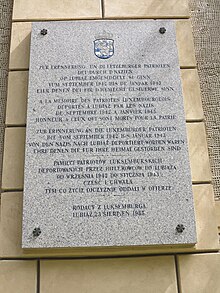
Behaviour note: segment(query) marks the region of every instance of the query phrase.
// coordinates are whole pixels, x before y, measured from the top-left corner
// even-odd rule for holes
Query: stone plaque
[[[175,21],[94,21],[48,22],[34,23],[32,28],[26,146],[23,218],[23,248],[101,247],[157,245],[193,245],[196,241],[195,223],[185,122],[175,30]]]

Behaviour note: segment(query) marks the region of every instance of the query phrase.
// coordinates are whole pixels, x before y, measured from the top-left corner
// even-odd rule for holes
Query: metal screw
[[[176,228],[176,230],[178,233],[182,233],[185,229],[184,225],[182,224],[178,224]]]
[[[159,30],[160,33],[163,34],[166,32],[166,28],[165,27],[161,27]]]
[[[47,33],[47,29],[42,29],[40,32],[41,35],[46,35]]]
[[[33,236],[36,237],[37,237],[41,234],[41,230],[38,226],[38,228],[34,228],[33,232]]]

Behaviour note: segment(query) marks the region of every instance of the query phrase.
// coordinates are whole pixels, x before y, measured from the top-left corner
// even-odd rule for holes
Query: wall
[[[0,292],[8,293],[15,292],[57,293],[62,291],[66,293],[73,292],[100,292],[104,293],[113,292],[153,292],[216,293],[220,291],[220,285],[218,264],[220,260],[216,213],[206,139],[206,135],[194,49],[188,4],[186,0],[102,0],[67,0],[63,1],[53,0],[15,0],[14,4],[10,56],[5,139],[3,165],[0,225]],[[147,18],[163,18],[176,19],[177,39],[183,88],[191,167],[193,190],[195,205],[197,232],[198,242],[194,248],[179,248],[153,249],[140,248],[135,251],[97,250],[51,251],[32,251],[27,253],[21,249],[21,225],[24,155],[27,92],[31,22],[41,20],[101,19],[102,18],[114,19]]]

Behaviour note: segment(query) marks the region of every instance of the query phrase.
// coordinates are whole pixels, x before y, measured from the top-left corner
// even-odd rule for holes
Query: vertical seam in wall
[[[104,0],[100,0],[101,2],[101,12],[102,16],[101,14],[102,18],[105,18],[105,13],[104,4]]]
[[[37,263],[37,280],[36,289],[36,293],[40,293],[40,261],[38,258]]]
[[[177,292],[180,293],[181,293],[180,278],[179,272],[178,261],[176,253],[174,256],[175,264],[176,277],[177,287]]]
[[[3,26],[5,30],[6,29],[10,22],[10,25],[9,32],[7,36],[9,41],[7,48],[8,48],[7,60],[7,64],[6,66],[1,66],[0,75],[0,79],[5,78],[1,76],[1,71],[2,73],[5,69],[7,72],[7,76],[6,78],[7,80],[4,93],[4,86],[3,84],[3,89],[0,93],[3,96],[0,98],[4,99],[4,104],[3,102],[4,107],[1,112],[0,115],[3,115],[2,119],[3,121],[2,129],[3,133],[1,135],[0,140],[0,144],[2,144],[2,152],[0,155],[0,202],[1,200],[2,186],[3,166],[4,152],[5,132],[5,126],[6,112],[7,102],[8,92],[7,94],[8,88],[8,82],[9,68],[10,48],[11,44],[12,24],[12,17],[13,1],[8,1],[8,7],[10,7],[9,12],[8,10],[6,14],[3,13],[1,21],[1,25],[0,30]],[[10,16],[9,19],[6,19],[7,13],[11,13],[7,15]],[[3,52],[0,52],[4,58]],[[4,46],[4,43],[0,44]],[[2,13],[2,9],[0,12]],[[5,59],[1,59],[1,61],[3,60]],[[2,65],[2,61],[1,64]]]

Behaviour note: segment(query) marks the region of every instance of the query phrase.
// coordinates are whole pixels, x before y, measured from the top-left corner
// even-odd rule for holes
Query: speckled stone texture
[[[182,94],[179,65],[176,44],[175,23],[171,21],[87,21],[34,23],[32,30],[27,125],[24,194],[23,219],[23,248],[75,247],[153,245],[192,245],[196,243],[195,223]],[[175,229],[179,224],[182,229]]]
[[[4,127],[5,116],[4,118],[6,105],[7,90],[7,86],[9,55],[9,47],[11,28],[11,20],[13,1],[11,0],[8,1],[0,0],[0,98],[0,153],[0,178],[2,178],[2,159],[3,155],[4,137],[5,125]]]

